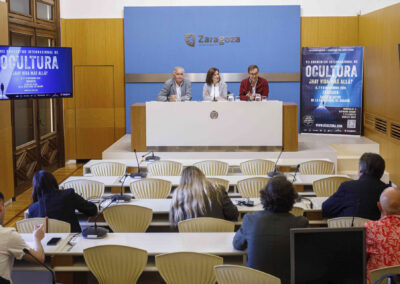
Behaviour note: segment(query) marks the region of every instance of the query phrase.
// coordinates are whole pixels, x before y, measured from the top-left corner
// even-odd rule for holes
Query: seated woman
[[[54,176],[49,172],[42,170],[34,174],[32,186],[33,186],[32,198],[34,203],[29,208],[29,218],[42,217],[46,217],[67,222],[71,224],[71,232],[81,232],[81,230],[78,219],[74,210],[78,210],[81,212],[90,216],[96,215],[97,211],[97,206],[93,203],[86,200],[74,192],[74,189],[59,190],[57,182]]]
[[[190,166],[182,170],[182,174],[180,184],[173,193],[170,211],[170,221],[173,226],[177,226],[178,222],[188,219],[200,217],[210,217],[231,220],[237,220],[239,213],[237,208],[231,201],[223,187],[217,186],[208,181],[202,171],[196,167]]]
[[[302,216],[296,217],[289,213],[298,195],[295,191],[292,184],[283,176],[274,176],[269,182],[265,188],[260,191],[260,197],[264,210],[246,214],[243,219],[241,227],[236,233],[233,241],[233,245],[236,249],[243,250],[248,248],[248,261],[246,266],[271,274],[281,279],[281,284],[290,284],[290,228],[302,228],[308,226],[308,220]]]
[[[206,82],[203,87],[203,100],[208,101],[216,100],[219,101],[226,101],[228,96],[227,89],[227,84],[221,81],[220,75],[219,74],[219,70],[216,68],[210,68],[207,73],[206,80]]]

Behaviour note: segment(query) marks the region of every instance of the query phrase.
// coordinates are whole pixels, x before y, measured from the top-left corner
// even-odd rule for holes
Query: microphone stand
[[[273,177],[277,175],[281,175],[282,174],[278,169],[277,165],[280,158],[284,150],[284,149],[283,145],[280,153],[275,163],[274,167],[274,171],[270,172],[267,174],[269,177]]]
[[[128,202],[133,198],[129,195],[123,194],[123,187],[126,179],[129,175],[130,174],[125,174],[121,179],[121,185],[120,194],[116,194],[111,197],[118,201]]]
[[[23,248],[23,252],[28,255],[32,257],[36,262],[45,268],[51,273],[52,279],[52,284],[56,284],[55,276],[55,272],[44,263],[42,262],[31,253],[27,248]]]
[[[136,159],[138,166],[138,172],[134,173],[131,173],[130,176],[132,178],[145,178],[147,175],[147,173],[143,172],[141,172],[140,164],[137,156],[137,152],[135,148],[134,151]]]
[[[160,157],[159,156],[155,156],[153,151],[151,151],[147,153],[143,155],[142,154],[142,158],[146,157],[145,160],[147,162],[152,162],[160,160]],[[151,156],[147,156],[151,153],[153,154]]]

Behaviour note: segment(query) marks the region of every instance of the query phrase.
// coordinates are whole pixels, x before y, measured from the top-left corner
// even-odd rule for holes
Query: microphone
[[[284,150],[284,149],[283,145],[280,153],[275,163],[274,167],[274,171],[270,172],[267,174],[269,177],[273,177],[277,175],[281,175],[282,174],[278,169],[277,165],[280,158]]]
[[[306,197],[299,196],[296,201],[297,202],[301,202],[301,200],[305,200],[309,201],[309,205],[310,209],[313,209],[314,208],[314,204],[313,204],[312,200]]]
[[[51,273],[52,277],[52,284],[56,284],[55,276],[55,272],[44,263],[42,262],[31,253],[27,248],[23,248],[23,252],[28,255],[32,257],[36,262],[44,267]]]
[[[121,181],[121,185],[120,194],[116,194],[112,196],[112,198],[118,201],[129,202],[132,198],[132,196],[124,194],[123,193],[123,189],[124,183],[126,179],[129,175],[130,174],[125,174],[120,181]]]
[[[130,176],[132,178],[145,178],[147,175],[147,173],[143,172],[141,172],[140,164],[138,158],[136,149],[134,149],[134,151],[136,159],[138,166],[138,172],[134,173],[131,173]]]
[[[111,198],[111,202],[102,210],[97,214],[94,220],[94,226],[89,227],[85,229],[82,231],[82,235],[84,238],[91,239],[100,239],[105,237],[109,231],[108,229],[100,227],[97,227],[97,220],[100,215],[104,212],[104,210],[117,200],[114,195]],[[103,202],[108,199],[104,199],[99,205],[99,209],[101,206],[102,202]]]
[[[143,155],[142,154],[142,158],[146,157],[146,158],[145,159],[146,162],[154,162],[160,160],[160,157],[159,156],[155,156],[153,151],[151,151],[147,153]],[[150,156],[149,157],[148,155],[151,153],[153,154]],[[148,156],[147,158],[146,156]]]
[[[296,167],[296,170],[293,177],[292,184],[296,181],[296,176],[299,171],[300,165],[299,163]]]
[[[355,216],[358,211],[358,210],[360,203],[360,199],[358,199],[357,202],[356,206],[354,210],[351,223],[351,227],[354,227],[354,222]]]

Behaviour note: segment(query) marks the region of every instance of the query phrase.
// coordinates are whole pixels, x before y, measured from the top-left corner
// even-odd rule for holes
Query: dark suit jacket
[[[290,228],[302,228],[308,226],[308,221],[304,216],[296,217],[289,213],[275,213],[264,210],[245,215],[241,226],[234,236],[233,245],[236,249],[242,250],[248,248],[248,259],[247,266],[273,275],[281,279],[282,284],[290,284]]]
[[[67,222],[71,224],[71,232],[81,232],[81,230],[78,219],[76,215],[75,210],[79,210],[81,212],[91,216],[95,215],[97,212],[97,208],[95,204],[86,200],[77,194],[75,193],[73,189],[67,189],[63,190],[55,190],[43,196],[36,202],[29,206],[29,218],[40,217],[46,217],[63,221]]]
[[[380,217],[380,212],[377,203],[382,192],[388,185],[373,177],[365,175],[362,175],[358,180],[343,182],[340,186],[337,192],[327,199],[322,205],[322,209],[323,217],[329,218],[342,217],[352,217],[352,216],[364,218],[372,220],[378,220]]]

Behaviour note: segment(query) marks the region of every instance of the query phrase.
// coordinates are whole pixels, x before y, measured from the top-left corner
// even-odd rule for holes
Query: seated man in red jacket
[[[263,99],[268,98],[269,89],[268,82],[265,78],[258,77],[259,69],[257,65],[250,65],[248,68],[249,78],[245,79],[241,81],[240,90],[240,100],[243,100],[248,101],[246,100],[254,101],[255,99],[255,94],[260,94],[262,98]]]

